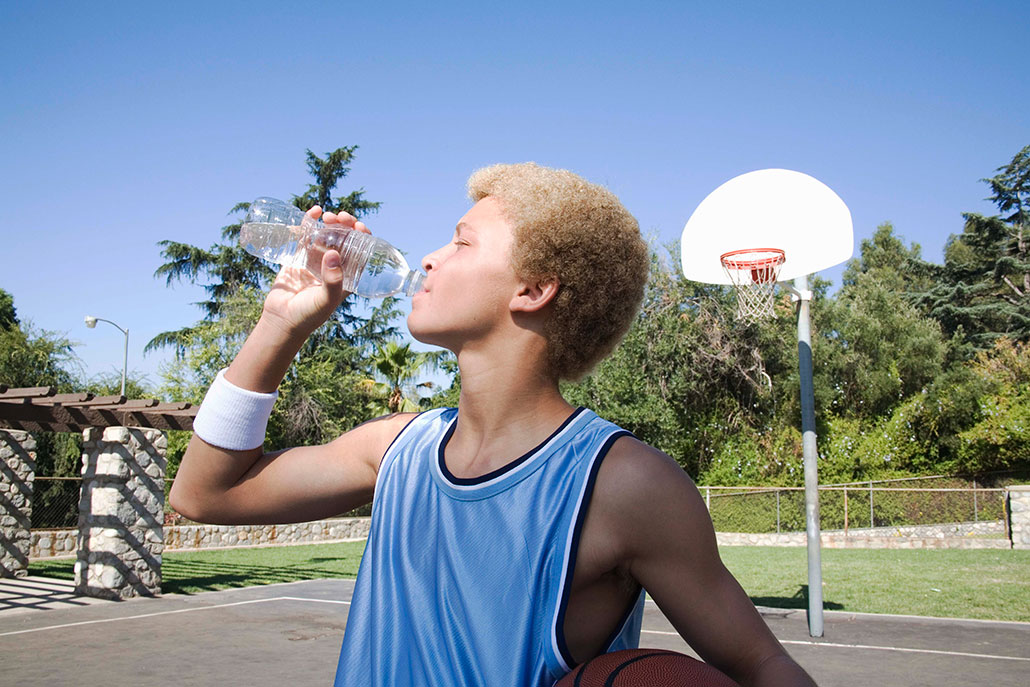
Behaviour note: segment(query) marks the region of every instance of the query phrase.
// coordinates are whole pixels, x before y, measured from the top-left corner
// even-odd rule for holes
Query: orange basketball
[[[603,654],[579,666],[556,683],[555,687],[738,687],[734,681],[715,668],[684,654],[660,649],[631,649]]]

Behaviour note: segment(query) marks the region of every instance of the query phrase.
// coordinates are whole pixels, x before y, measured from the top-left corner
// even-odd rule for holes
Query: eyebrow
[[[456,225],[455,233],[460,236],[463,230],[471,230],[474,234],[475,230],[474,227],[465,222],[461,222]]]

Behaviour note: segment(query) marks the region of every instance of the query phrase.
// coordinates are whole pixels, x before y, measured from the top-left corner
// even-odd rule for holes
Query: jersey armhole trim
[[[608,436],[591,460],[589,471],[576,506],[573,524],[568,533],[561,582],[555,615],[551,630],[552,649],[559,663],[567,673],[576,665],[568,648],[564,632],[566,612],[582,529],[600,466],[613,444],[619,439],[633,434],[627,430],[619,429]],[[618,635],[625,624],[625,619],[616,630],[616,634],[606,643],[610,645]]]
[[[610,637],[606,641],[604,645],[604,653],[610,652],[617,641],[626,631],[628,624],[633,620],[635,612],[643,603],[646,596],[645,590],[641,587],[636,597],[630,603],[622,621],[617,626]]]
[[[416,422],[432,413],[442,414],[447,409],[440,409],[439,411],[435,410],[425,411],[416,415],[409,420],[401,430],[394,438],[384,452],[379,462],[379,466],[376,475],[376,487],[375,492],[377,493],[380,478],[384,471],[387,460],[390,456],[394,448],[399,445],[403,437],[408,434]]]

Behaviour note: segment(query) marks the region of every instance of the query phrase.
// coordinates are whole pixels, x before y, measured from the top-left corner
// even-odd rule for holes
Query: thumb
[[[323,283],[332,298],[337,301],[342,300],[343,296],[343,290],[342,285],[344,277],[341,261],[341,257],[338,251],[332,250],[327,250],[322,259],[321,275]]]

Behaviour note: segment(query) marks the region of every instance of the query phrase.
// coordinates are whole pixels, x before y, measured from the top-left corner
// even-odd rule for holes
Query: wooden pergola
[[[163,403],[157,399],[128,400],[123,396],[98,396],[87,392],[58,394],[54,387],[9,388],[0,384],[0,428],[28,431],[79,432],[91,427],[99,428],[120,426],[152,428],[162,430],[191,430],[198,407],[188,403]]]

